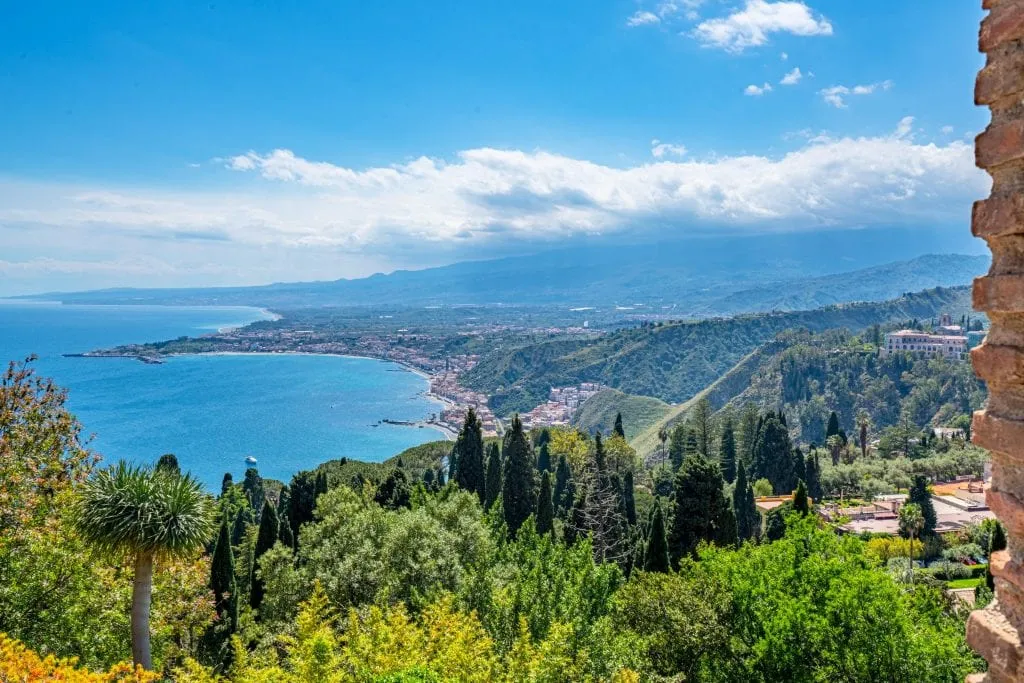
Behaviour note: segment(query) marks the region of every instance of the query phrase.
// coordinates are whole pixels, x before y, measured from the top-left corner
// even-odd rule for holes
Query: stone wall
[[[989,13],[980,26],[979,49],[986,54],[986,64],[977,76],[974,102],[991,108],[991,124],[976,138],[976,164],[990,174],[994,183],[989,197],[975,203],[971,227],[975,235],[986,240],[993,254],[990,272],[974,281],[974,307],[989,314],[991,328],[985,343],[971,352],[975,371],[988,384],[989,400],[985,409],[974,414],[973,441],[993,452],[992,480],[986,496],[990,506],[1007,528],[1008,550],[994,554],[991,569],[996,585],[996,599],[985,609],[972,613],[967,626],[967,641],[989,661],[989,673],[969,680],[997,682],[1024,681],[1024,652],[1020,646],[1024,632],[1024,0],[982,0]]]

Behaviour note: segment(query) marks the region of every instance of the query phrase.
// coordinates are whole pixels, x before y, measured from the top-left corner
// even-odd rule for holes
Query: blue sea
[[[418,422],[441,408],[426,396],[427,380],[392,363],[370,359],[307,355],[200,355],[171,357],[163,365],[148,365],[133,359],[61,357],[65,353],[77,353],[132,342],[144,342],[199,335],[265,318],[267,313],[252,308],[230,307],[100,306],[0,302],[0,363],[37,354],[36,369],[69,390],[69,405],[88,433],[95,435],[91,445],[108,462],[122,459],[151,464],[163,453],[175,453],[183,469],[189,470],[212,490],[218,490],[224,472],[231,472],[238,481],[245,471],[245,456],[256,456],[261,475],[286,481],[296,472],[339,457],[379,462],[409,447],[445,437],[441,432],[428,428],[378,424],[383,419]]]

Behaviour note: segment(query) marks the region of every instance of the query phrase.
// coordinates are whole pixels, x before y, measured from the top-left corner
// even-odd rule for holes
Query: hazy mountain
[[[281,308],[336,305],[508,303],[574,305],[673,305],[680,316],[725,314],[743,311],[797,310],[846,301],[887,299],[911,290],[965,284],[986,269],[988,256],[937,255],[920,257],[921,239],[905,231],[852,231],[692,239],[666,243],[633,245],[600,244],[485,261],[468,261],[430,269],[379,274],[359,279],[243,287],[178,289],[113,289],[88,292],[40,295],[68,302],[251,305]]]

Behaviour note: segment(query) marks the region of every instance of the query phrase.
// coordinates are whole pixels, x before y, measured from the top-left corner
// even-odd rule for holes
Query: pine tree
[[[660,504],[656,501],[655,503],[650,532],[644,555],[643,569],[648,572],[658,572],[667,573],[670,569],[670,565],[664,518]]]
[[[793,509],[803,516],[807,516],[810,512],[810,504],[809,504],[807,488],[803,480],[798,480],[796,489],[793,495]]]
[[[279,521],[279,540],[287,547],[294,549],[295,545],[292,527],[288,518],[288,511],[290,508],[290,490],[288,486],[284,486],[281,491],[278,503],[277,510]]]
[[[544,470],[541,476],[540,490],[539,490],[536,515],[536,532],[541,535],[553,532],[553,510],[551,476],[549,470]]]
[[[927,479],[922,475],[917,475],[908,493],[907,503],[916,503],[921,509],[922,515],[924,519],[924,526],[920,534],[921,538],[933,535],[935,531],[937,520],[936,514],[929,490]]]
[[[257,571],[259,559],[277,542],[279,534],[279,522],[275,508],[271,505],[264,505],[255,547],[253,555],[252,570],[250,581],[250,606],[258,611],[264,595],[264,584]]]
[[[554,498],[554,504],[557,509],[564,512],[570,509],[574,501],[574,494],[569,491],[571,476],[569,465],[565,454],[559,456],[558,462],[555,471]]]
[[[752,488],[747,479],[745,467],[741,461],[737,469],[737,474],[733,494],[733,507],[737,529],[737,537],[740,542],[755,538],[760,528],[760,515],[756,507]]]
[[[810,452],[807,456],[805,462],[805,469],[807,480],[808,493],[813,501],[820,501],[823,495],[821,486],[820,473],[820,467],[817,452]]]
[[[491,443],[488,448],[486,479],[485,484],[485,496],[484,507],[488,510],[494,505],[501,493],[502,469],[501,454],[497,443]]]
[[[623,424],[622,415],[620,411],[616,416],[613,429],[613,435],[619,436],[621,438],[625,439],[625,434]]]
[[[669,456],[673,471],[678,470],[686,456],[687,427],[683,423],[679,423],[672,430],[669,443]]]
[[[713,411],[710,402],[707,398],[701,398],[694,407],[690,420],[694,450],[703,457],[710,458],[711,453],[714,428],[713,419]]]
[[[835,435],[839,435],[840,429],[838,417],[835,411],[832,411],[828,419],[825,438]]]
[[[538,453],[537,466],[538,471],[542,472],[551,470],[551,464],[548,443],[546,442],[540,445]]]
[[[233,484],[233,478],[230,472],[224,474],[222,479],[221,496],[226,495],[229,490]]]
[[[215,607],[222,620],[230,621],[232,633],[237,626],[237,589],[235,573],[235,563],[229,529],[229,516],[224,515],[212,557],[210,587],[214,593]]]
[[[735,439],[733,422],[731,417],[726,417],[722,425],[720,441],[719,458],[724,480],[731,484],[735,479],[737,475],[737,459]]]
[[[632,470],[627,470],[624,475],[623,482],[623,500],[627,522],[631,526],[635,525],[637,521],[635,498],[635,493],[634,478]]]
[[[481,503],[485,502],[485,485],[484,446],[480,422],[474,409],[470,408],[454,445],[452,454],[457,466],[454,479],[461,489],[477,493]]]
[[[718,464],[696,455],[686,457],[675,478],[675,511],[669,541],[670,553],[675,564],[686,555],[693,555],[702,540],[722,544],[735,537],[735,522],[728,512],[728,505],[722,489],[724,484]]]
[[[503,447],[504,465],[502,493],[502,504],[505,521],[510,534],[514,536],[525,521],[535,511],[536,495],[534,456],[530,442],[525,433],[519,415],[512,417],[511,428],[505,435]]]

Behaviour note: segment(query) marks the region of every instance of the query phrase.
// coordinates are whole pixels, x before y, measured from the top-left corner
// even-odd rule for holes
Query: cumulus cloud
[[[895,131],[894,136],[898,138],[905,138],[910,137],[914,120],[915,120],[913,116],[904,116],[899,122]]]
[[[651,141],[651,154],[656,159],[662,159],[670,156],[681,157],[685,155],[687,151],[686,146],[662,142],[656,138]]]
[[[790,1],[770,2],[766,0],[747,0],[745,6],[724,17],[707,20],[697,25],[692,34],[704,46],[739,53],[748,48],[766,44],[771,33],[787,33],[799,36],[830,36],[833,31],[831,23],[824,16],[816,15],[804,2]]]
[[[661,21],[659,16],[649,11],[637,11],[627,19],[626,24],[630,27],[634,27],[658,23]]]
[[[755,84],[748,85],[744,90],[744,94],[748,96],[760,96],[768,92],[772,91],[772,87],[769,83],[765,82],[762,86],[758,86]]]
[[[987,192],[989,177],[974,167],[972,145],[957,139],[944,145],[915,143],[909,133],[913,120],[903,119],[890,134],[873,137],[815,136],[797,149],[781,156],[747,155],[681,160],[668,148],[651,163],[619,168],[548,152],[485,148],[465,150],[449,160],[423,157],[390,166],[360,169],[304,158],[288,150],[244,153],[223,161],[237,182],[230,192],[222,179],[206,190],[158,191],[135,187],[78,187],[55,184],[16,185],[0,179],[0,241],[21,252],[21,261],[49,255],[38,246],[44,233],[48,243],[131,244],[133,251],[162,257],[189,243],[194,254],[258,253],[265,259],[292,260],[295,252],[323,255],[317,273],[339,268],[348,254],[351,263],[400,257],[405,265],[421,264],[441,253],[473,253],[515,245],[552,242],[580,235],[649,230],[669,237],[724,228],[756,232],[873,224],[928,224],[965,210],[971,200]],[[11,232],[21,225],[22,239]]]
[[[946,125],[941,128],[941,132],[946,135],[951,135],[954,131],[954,127],[950,125]]]
[[[880,90],[884,91],[892,88],[892,81],[886,80],[878,83],[863,85],[847,86],[839,85],[833,86],[820,90],[819,93],[825,102],[837,108],[848,108],[846,96],[859,96],[868,95]]]
[[[785,74],[783,78],[781,79],[780,84],[789,86],[790,85],[795,85],[799,83],[803,76],[798,66]]]

